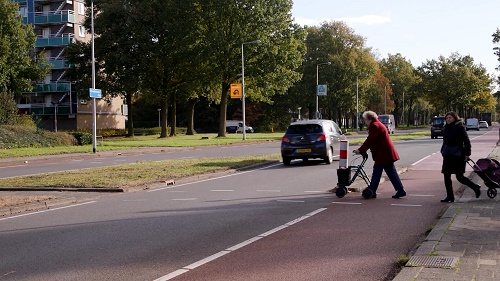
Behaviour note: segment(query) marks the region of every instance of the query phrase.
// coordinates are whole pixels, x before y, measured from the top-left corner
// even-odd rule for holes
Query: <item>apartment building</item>
[[[45,56],[51,65],[51,70],[44,80],[36,84],[32,92],[24,93],[17,101],[18,110],[20,114],[34,115],[40,127],[50,130],[92,130],[92,101],[90,97],[85,98],[77,97],[76,92],[72,91],[74,84],[65,76],[69,66],[65,56],[66,47],[76,40],[88,42],[92,36],[86,32],[83,23],[86,9],[84,0],[75,1],[69,0],[10,0],[19,4],[19,13],[23,15],[23,22],[32,25],[37,37],[35,45],[36,52]],[[96,129],[124,129],[127,116],[126,108],[123,97],[112,98],[111,103],[96,98]]]

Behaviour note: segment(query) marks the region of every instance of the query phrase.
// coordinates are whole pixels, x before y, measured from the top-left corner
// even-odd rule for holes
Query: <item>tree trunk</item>
[[[188,119],[186,135],[195,135],[196,133],[194,129],[194,116],[195,106],[197,102],[198,99],[196,98],[192,98],[194,99],[189,99],[188,104],[188,109],[187,111],[188,115]]]
[[[226,135],[226,125],[227,105],[227,94],[229,90],[229,84],[223,83],[222,88],[221,102],[220,107],[219,128],[218,136],[216,137],[225,137]]]
[[[176,136],[176,93],[174,93],[176,92],[172,93],[172,110],[171,127],[170,136]]]
[[[127,135],[125,136],[129,137],[133,137],[134,135],[133,116],[134,109],[133,108],[132,99],[132,95],[130,94],[126,94],[126,101],[128,112]]]
[[[168,105],[168,98],[166,95],[162,101],[161,108],[161,129],[160,138],[166,138],[167,136],[167,129]]]

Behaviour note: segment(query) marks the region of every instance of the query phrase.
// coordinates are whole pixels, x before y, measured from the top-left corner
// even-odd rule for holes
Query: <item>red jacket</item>
[[[365,152],[369,149],[371,150],[373,161],[374,159],[374,166],[380,166],[392,163],[400,159],[398,154],[390,138],[387,130],[384,124],[381,123],[378,119],[374,119],[371,123],[368,128],[368,137],[359,149],[360,152]]]

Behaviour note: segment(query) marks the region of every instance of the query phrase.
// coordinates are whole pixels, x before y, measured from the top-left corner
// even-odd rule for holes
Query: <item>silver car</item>
[[[284,165],[288,167],[293,159],[301,159],[305,161],[312,158],[318,158],[323,159],[326,164],[331,164],[333,160],[339,156],[340,145],[340,141],[347,139],[339,127],[334,121],[328,120],[306,120],[291,123],[282,139],[281,148],[281,153]]]

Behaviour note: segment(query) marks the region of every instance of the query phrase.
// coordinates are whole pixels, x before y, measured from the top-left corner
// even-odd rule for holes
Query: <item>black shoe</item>
[[[473,188],[473,189],[475,193],[476,198],[479,198],[481,194],[480,186],[478,185],[477,187]]]
[[[396,199],[406,196],[406,192],[404,190],[402,191],[397,191],[397,193],[396,194],[391,197],[395,199]]]
[[[377,198],[377,194],[376,193],[372,193],[374,194],[370,197],[373,199]]]
[[[441,202],[446,203],[454,202],[454,198],[445,197],[447,198],[440,200]]]

